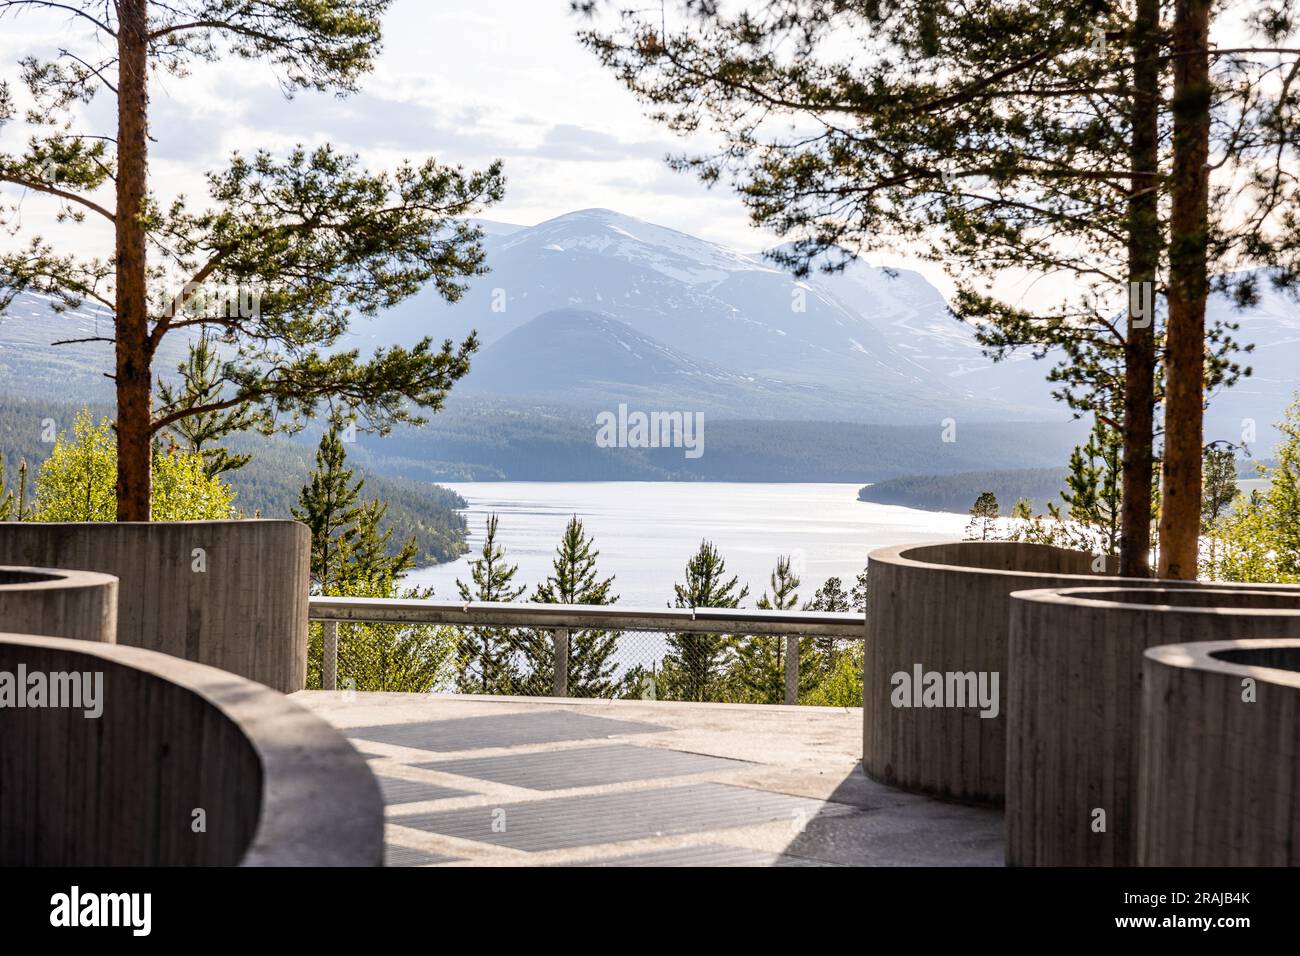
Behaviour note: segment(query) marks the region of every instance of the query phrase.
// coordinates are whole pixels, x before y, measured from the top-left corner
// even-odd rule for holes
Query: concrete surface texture
[[[0,628],[15,632],[38,634],[109,643],[116,642],[118,580],[110,575],[84,571],[23,567],[0,567]]]
[[[1147,647],[1180,641],[1273,637],[1300,638],[1300,593],[1233,589],[1079,588],[1021,592],[1012,595],[1007,715],[1008,730],[1007,799],[1008,864],[1017,865],[1088,866],[1134,864],[1137,860],[1138,745],[1142,702],[1143,653]]]
[[[117,622],[118,643],[158,651],[220,668],[288,693],[305,686],[310,535],[305,526],[293,521],[249,520],[245,521],[116,523],[0,523],[0,563],[92,571],[115,575],[119,580]]]
[[[999,812],[947,803],[883,786],[865,777],[859,764],[861,710],[682,703],[303,691],[290,698],[335,724],[367,757],[386,797],[386,857],[389,865],[739,865],[804,866],[861,865],[1001,865],[1004,851]]]
[[[1300,777],[1296,776],[1300,749],[1300,639],[1256,639],[1163,645],[1145,651],[1137,820],[1137,863],[1146,866],[1300,866]]]
[[[967,802],[1001,806],[1005,800],[1007,721],[1004,705],[995,716],[981,716],[982,708],[944,700],[940,706],[896,706],[892,695],[899,686],[894,675],[922,672],[948,677],[965,674],[999,676],[999,689],[1005,700],[1008,663],[1010,595],[1013,591],[1102,585],[1130,587],[1208,587],[1204,583],[1130,579],[1108,576],[1096,556],[1049,546],[1016,542],[959,541],[878,549],[870,554],[864,689],[863,751],[867,773],[880,782]],[[1288,590],[1285,586],[1253,586],[1249,588]],[[1240,585],[1214,585],[1215,589],[1230,590]]]
[[[358,752],[328,725],[282,695],[232,674],[144,649],[58,638],[0,634],[0,685],[28,689],[22,706],[7,700],[0,742],[0,865],[378,865],[382,858],[382,801],[375,781]]]

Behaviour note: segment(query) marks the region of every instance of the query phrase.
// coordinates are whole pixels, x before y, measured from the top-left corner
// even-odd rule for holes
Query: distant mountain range
[[[970,328],[951,317],[941,294],[919,273],[852,262],[841,272],[798,280],[758,254],[748,254],[605,209],[587,209],[527,227],[482,221],[489,274],[474,279],[460,302],[449,306],[430,288],[373,320],[358,322],[345,345],[367,351],[381,345],[411,343],[426,335],[459,340],[476,329],[482,345],[448,407],[473,418],[473,408],[570,409],[579,419],[622,403],[649,409],[701,411],[710,419],[842,422],[935,429],[948,417],[963,423],[1057,422],[1074,434],[1067,410],[1051,399],[1045,377],[1052,361],[1021,355],[996,364],[983,355]],[[54,340],[103,333],[106,319],[91,308],[57,316],[37,296],[23,295],[0,320],[0,389],[34,394],[108,396],[111,345],[50,346]],[[1242,324],[1238,339],[1259,346],[1245,361],[1256,374],[1211,399],[1206,438],[1240,441],[1245,419],[1255,423],[1258,450],[1266,454],[1276,437],[1272,429],[1300,380],[1300,306],[1268,289],[1257,306],[1239,315],[1225,300],[1212,300],[1211,317],[1229,317]],[[183,356],[184,343],[172,341],[158,358],[157,369],[168,373]]]

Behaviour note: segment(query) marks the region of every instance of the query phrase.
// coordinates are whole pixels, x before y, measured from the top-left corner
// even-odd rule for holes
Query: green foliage
[[[1122,436],[1105,418],[1098,416],[1086,442],[1072,453],[1059,503],[1049,501],[1046,515],[1032,515],[1027,505],[1020,505],[1008,529],[995,535],[1006,540],[1046,544],[1110,557],[1117,554],[1119,546],[1122,487]]]
[[[362,455],[369,464],[355,469],[364,478],[368,492],[389,505],[387,517],[399,544],[414,536],[419,548],[418,559],[421,564],[449,561],[464,553],[467,524],[457,509],[465,507],[464,499],[454,492],[428,482],[376,473],[375,467],[390,467],[385,459]],[[252,455],[250,462],[238,470],[221,473],[222,482],[234,490],[239,508],[248,517],[288,518],[298,502],[301,487],[308,479],[313,465],[307,446],[284,437],[246,434],[230,436],[227,449],[232,456]],[[0,457],[6,470],[16,481],[25,461],[29,472],[35,472],[52,451],[53,443],[42,440],[48,430],[71,425],[82,408],[88,408],[93,420],[112,415],[111,407],[103,404],[82,405],[2,392],[0,396]],[[31,481],[27,482],[24,513],[31,516]],[[350,446],[353,456],[360,446]]]
[[[13,87],[0,83],[0,134],[17,148],[0,152],[0,182],[48,204],[55,220],[79,222],[91,215],[109,223],[114,238],[98,256],[62,252],[38,233],[0,256],[0,315],[22,291],[47,295],[56,313],[91,303],[111,313],[118,356],[117,387],[137,392],[118,411],[119,432],[133,438],[186,433],[185,419],[200,419],[195,434],[230,425],[230,416],[266,431],[300,428],[326,405],[348,408],[368,427],[383,431],[397,422],[422,422],[420,409],[435,411],[467,367],[477,340],[385,347],[368,357],[337,347],[356,317],[371,317],[431,284],[447,302],[459,298],[467,278],[486,272],[480,232],[468,217],[501,198],[505,186],[499,162],[473,173],[429,159],[399,161],[392,170],[372,171],[329,145],[232,156],[226,167],[207,174],[207,203],[192,207],[184,195],[167,199],[150,193],[144,137],[107,135],[125,127],[166,134],[167,123],[148,124],[148,83],[161,71],[179,74],[228,57],[269,63],[286,95],[305,89],[351,93],[375,63],[387,0],[280,0],[272,3],[191,2],[147,5],[148,36],[125,18],[140,5],[64,5],[73,27],[45,61],[35,56],[21,62],[18,82],[26,101],[20,110]],[[146,421],[152,361],[168,338],[188,338],[196,329],[211,340],[221,359],[204,372],[203,388],[160,393]],[[117,189],[146,192],[137,215],[117,216],[112,209]],[[22,233],[26,224],[17,202],[0,206],[0,227]],[[91,129],[106,113],[95,99],[107,90],[121,123]],[[122,74],[123,49],[139,54],[147,66],[134,74]],[[137,476],[150,462],[134,458],[120,467]],[[208,470],[233,463],[208,454]],[[129,314],[115,315],[120,292]]]
[[[86,408],[75,417],[71,436],[61,431],[48,458],[42,463],[36,478],[36,495],[30,519],[37,521],[115,521],[116,451],[111,422],[102,418],[97,425]],[[206,472],[202,456],[155,449],[153,466],[155,474],[150,518],[157,521],[217,520],[235,517],[235,491]]]
[[[675,633],[667,637],[668,650],[663,660],[659,680],[661,698],[698,701],[714,699],[719,691],[724,691],[722,680],[734,647],[733,638],[726,635]],[[698,550],[687,562],[685,584],[674,584],[674,606],[681,608],[736,608],[748,593],[748,587],[740,585],[736,576],[727,577],[725,561],[712,543],[703,540]]]
[[[983,491],[977,497],[969,512],[971,519],[966,531],[966,537],[981,540],[987,540],[996,527],[996,520],[1000,514],[1000,507],[996,495],[990,491]]]
[[[808,693],[800,699],[800,703],[813,706],[846,707],[863,707],[864,644],[854,641],[835,657],[831,667]]]
[[[426,589],[401,587],[401,577],[414,566],[416,548],[413,539],[398,547],[392,545],[393,529],[386,526],[387,503],[379,500],[360,501],[363,481],[354,481],[336,423],[322,436],[316,458],[316,469],[300,492],[299,505],[292,516],[306,524],[312,533],[311,566],[314,593],[335,596],[382,598],[425,598],[431,593]],[[461,664],[459,635],[451,628],[414,625],[340,624],[338,645],[340,686],[359,691],[427,692],[451,689]],[[323,664],[323,626],[314,623],[309,634],[308,661],[308,687],[320,687]]]
[[[515,629],[500,627],[476,627],[465,629],[464,655],[466,666],[459,676],[459,688],[462,693],[516,694],[520,677],[516,657],[519,637]],[[525,592],[525,587],[514,583],[518,565],[506,564],[505,549],[497,542],[498,516],[493,514],[487,517],[485,537],[477,559],[470,562],[471,583],[456,580],[460,598],[465,601],[512,602]]]
[[[535,589],[532,599],[534,603],[557,604],[607,605],[617,603],[618,596],[612,592],[614,577],[600,578],[597,568],[598,551],[594,547],[594,539],[587,535],[580,519],[573,515],[566,527],[552,563],[552,573]],[[621,696],[622,683],[614,678],[617,668],[616,656],[619,632],[581,629],[569,633],[567,669],[568,696],[589,697]],[[542,689],[551,685],[555,669],[554,641],[549,631],[526,630],[519,633],[519,648],[529,672],[529,686]]]
[[[734,657],[727,674],[727,684],[732,687],[731,699],[753,703],[782,704],[785,699],[785,672],[788,641],[783,635],[753,635],[735,638]],[[756,604],[759,609],[789,610],[797,607],[800,579],[792,570],[789,556],[780,556],[770,578],[771,594],[765,591]],[[812,640],[805,637],[798,640],[799,695],[811,690],[816,679],[815,652]]]
[[[1261,466],[1260,473],[1271,481],[1266,490],[1252,492],[1248,498],[1236,497],[1233,509],[1215,522],[1217,547],[1210,570],[1211,576],[1227,581],[1300,583],[1300,394],[1287,409],[1285,420],[1277,426],[1284,436],[1277,450],[1275,467]]]
[[[229,436],[249,429],[254,423],[253,408],[247,402],[229,409],[213,411],[198,411],[175,420],[169,430],[186,451],[202,455],[207,473],[211,476],[242,469],[252,458],[251,453],[231,454],[228,449],[216,443]],[[221,363],[208,335],[204,334],[190,348],[187,359],[178,366],[179,381],[174,383],[161,378],[158,385],[158,398],[163,405],[180,409],[208,409],[220,399],[223,389]]]

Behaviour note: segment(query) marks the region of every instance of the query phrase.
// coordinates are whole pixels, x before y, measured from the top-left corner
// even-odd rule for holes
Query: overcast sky
[[[663,158],[682,144],[647,118],[630,94],[575,40],[581,20],[568,12],[568,0],[477,0],[462,4],[436,4],[423,0],[397,0],[386,18],[384,51],[359,94],[340,100],[328,94],[302,93],[286,101],[269,66],[233,60],[198,66],[190,78],[158,77],[152,89],[152,169],[159,192],[203,193],[202,172],[221,166],[231,150],[283,149],[298,143],[332,142],[380,165],[431,155],[444,162],[478,167],[497,157],[504,159],[508,183],[505,201],[486,213],[487,218],[529,225],[578,208],[604,206],[747,250],[769,242],[749,226],[742,205],[725,189],[707,190],[690,176],[669,171]],[[18,59],[27,53],[44,57],[81,39],[82,31],[66,13],[29,13],[0,20],[0,75],[14,79]],[[113,128],[107,110],[96,109],[96,126]],[[16,122],[4,138],[10,148],[23,131]],[[27,202],[32,224],[41,216],[36,202]]]
[[[691,176],[668,170],[663,157],[685,145],[646,118],[637,101],[578,42],[574,34],[584,21],[569,13],[569,0],[476,0],[460,3],[396,0],[385,21],[385,48],[361,92],[345,99],[309,92],[286,101],[269,66],[235,60],[197,65],[189,78],[158,77],[153,83],[151,120],[153,184],[161,199],[183,191],[198,203],[205,191],[203,172],[223,166],[231,151],[332,142],[379,166],[432,155],[442,161],[478,168],[498,156],[506,162],[506,200],[484,214],[487,218],[528,225],[577,209],[601,205],[749,252],[772,245],[774,239],[750,227],[744,208],[725,185],[708,191]],[[13,79],[21,55],[48,57],[64,45],[85,53],[84,32],[68,14],[51,11],[0,19],[0,75]],[[24,226],[56,234],[61,246],[104,253],[112,243],[82,226],[63,234],[46,219],[53,207],[41,197],[24,198]],[[104,98],[89,117],[94,132],[113,132],[112,102]],[[871,262],[917,266],[947,293],[949,287],[936,267],[874,254]],[[20,122],[0,136],[0,146],[15,148],[26,135]],[[1046,290],[1012,280],[1035,299]],[[0,235],[0,245],[17,239]]]

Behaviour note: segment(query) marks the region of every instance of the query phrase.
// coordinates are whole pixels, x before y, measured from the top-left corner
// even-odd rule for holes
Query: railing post
[[[784,638],[786,643],[785,650],[784,672],[785,680],[785,705],[797,705],[799,675],[799,637],[795,635],[788,635]]]
[[[322,690],[335,690],[337,686],[338,640],[338,621],[327,620],[322,622],[323,634],[322,685]]]
[[[568,697],[569,632],[569,628],[556,628],[551,631],[554,649],[553,697]]]

